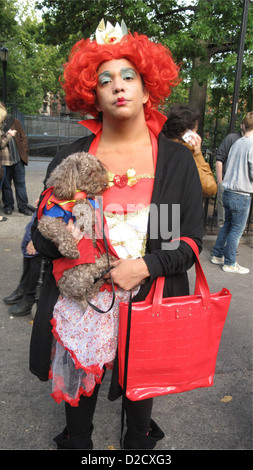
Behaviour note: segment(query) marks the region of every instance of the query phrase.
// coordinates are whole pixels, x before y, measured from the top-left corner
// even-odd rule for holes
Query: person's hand
[[[32,241],[29,241],[26,247],[26,250],[29,255],[34,255],[36,254],[36,250],[35,249]]]
[[[110,271],[113,282],[123,289],[126,290],[130,290],[141,283],[145,278],[149,277],[150,273],[145,262],[141,257],[137,259],[121,259],[113,262],[110,264],[114,267]],[[110,284],[110,274],[108,273],[104,277]]]
[[[8,132],[10,134],[14,137],[16,135],[17,131],[15,130],[10,129]]]
[[[193,149],[195,152],[199,151],[197,152],[201,151],[201,147],[202,141],[201,137],[195,132],[193,132],[189,139],[188,143]]]

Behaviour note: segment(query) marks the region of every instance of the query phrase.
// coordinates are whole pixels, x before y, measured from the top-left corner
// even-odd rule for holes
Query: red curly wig
[[[139,73],[150,96],[148,101],[144,106],[145,116],[148,117],[151,109],[156,109],[171,92],[171,87],[176,86],[179,81],[179,68],[174,62],[170,50],[163,45],[150,41],[147,36],[134,33],[123,37],[119,43],[98,45],[97,42],[83,39],[75,44],[69,56],[69,60],[64,66],[63,82],[61,83],[66,95],[65,99],[68,106],[72,111],[77,111],[84,115],[89,114],[97,118],[99,114],[95,107],[95,100],[96,96],[95,91],[98,79],[97,70],[101,63],[107,61],[124,58],[130,61]]]

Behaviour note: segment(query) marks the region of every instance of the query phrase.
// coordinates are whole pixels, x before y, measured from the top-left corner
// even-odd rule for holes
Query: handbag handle
[[[192,249],[196,257],[195,268],[196,275],[195,288],[194,294],[197,295],[201,295],[204,308],[205,307],[210,306],[211,301],[210,298],[210,292],[208,283],[201,265],[199,257],[199,252],[198,247],[195,241],[187,237],[182,237],[181,240],[186,242]]]
[[[195,266],[196,277],[194,294],[202,296],[202,303],[205,308],[210,307],[210,292],[208,284],[203,270],[200,261],[199,256],[199,252],[198,247],[195,241],[187,237],[181,237],[180,240],[186,242],[192,249],[196,257]],[[156,313],[159,311],[162,304],[165,279],[165,277],[158,277],[155,284],[155,290],[153,295],[152,308],[152,313]],[[178,238],[174,240],[179,240]]]

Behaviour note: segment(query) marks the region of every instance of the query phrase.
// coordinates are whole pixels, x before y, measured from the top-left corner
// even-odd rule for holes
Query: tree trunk
[[[207,94],[207,80],[203,80],[199,81],[195,78],[193,80],[192,86],[190,90],[189,97],[189,106],[190,106],[199,111],[200,115],[199,123],[198,132],[203,139],[204,122]],[[206,68],[208,64],[198,57],[193,59],[193,70],[201,67]]]

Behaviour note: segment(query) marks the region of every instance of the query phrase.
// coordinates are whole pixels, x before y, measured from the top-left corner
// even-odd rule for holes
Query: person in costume
[[[187,270],[194,264],[195,256],[189,245],[180,240],[174,250],[167,248],[172,232],[172,204],[180,206],[180,236],[193,238],[201,251],[202,239],[202,190],[196,166],[190,150],[176,142],[169,140],[161,133],[166,117],[157,110],[179,81],[179,71],[168,48],[151,41],[147,36],[128,32],[124,22],[114,28],[111,24],[101,21],[96,32],[96,40],[84,39],[75,44],[65,66],[62,81],[68,107],[85,115],[90,115],[94,118],[80,122],[90,129],[91,135],[80,139],[60,150],[48,167],[46,181],[53,169],[65,158],[73,152],[87,151],[96,156],[108,169],[110,182],[103,196],[104,215],[108,226],[110,244],[117,253],[119,259],[114,262],[111,274],[116,290],[116,297],[112,309],[102,315],[89,307],[84,312],[68,299],[60,297],[50,265],[46,273],[32,332],[30,350],[30,371],[41,380],[52,379],[53,396],[57,402],[65,401],[66,427],[55,439],[58,448],[92,448],[93,416],[101,383],[106,369],[112,368],[112,377],[108,398],[113,401],[123,395],[118,380],[117,352],[118,316],[119,301],[128,301],[131,290],[135,302],[145,299],[155,279],[159,276],[166,276],[164,293],[165,297],[189,294]],[[125,399],[127,429],[123,441],[124,449],[152,449],[164,434],[151,417],[153,398],[135,402]],[[60,257],[57,247],[41,236],[35,220],[32,237],[36,249],[46,257],[54,260]],[[104,311],[111,305],[112,291],[108,273],[103,287],[92,303]]]

